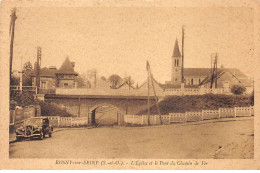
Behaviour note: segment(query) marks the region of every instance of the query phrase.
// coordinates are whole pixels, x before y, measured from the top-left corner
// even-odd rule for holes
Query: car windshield
[[[30,119],[25,121],[25,125],[41,125],[42,121],[42,119],[38,119],[34,118],[36,119]]]

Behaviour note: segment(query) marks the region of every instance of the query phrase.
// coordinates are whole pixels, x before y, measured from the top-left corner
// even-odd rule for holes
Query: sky
[[[185,32],[185,42],[184,47],[185,59],[184,67],[205,68],[210,68],[210,58],[212,53],[218,53],[219,57],[218,62],[226,67],[237,68],[249,76],[253,76],[254,70],[253,66],[254,62],[254,13],[253,9],[244,7],[224,8],[217,7],[203,8],[195,8],[183,7],[179,8],[169,7],[80,7],[43,7],[37,8],[25,7],[17,9],[17,16],[15,32],[13,70],[20,69],[21,59],[23,63],[30,60],[33,64],[36,60],[37,46],[42,47],[42,67],[55,66],[59,68],[67,56],[75,63],[75,70],[80,74],[92,69],[97,69],[98,75],[108,77],[112,74],[117,74],[122,77],[130,75],[134,81],[141,83],[147,79],[146,63],[147,59],[150,63],[152,72],[156,80],[162,83],[171,79],[171,59],[176,38],[178,39],[180,49],[181,47],[181,28],[184,24]]]

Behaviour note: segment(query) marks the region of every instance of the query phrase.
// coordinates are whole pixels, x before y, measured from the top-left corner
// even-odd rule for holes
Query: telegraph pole
[[[23,75],[23,71],[22,60],[22,56],[21,59],[21,70],[17,72],[20,74],[20,91],[22,94],[22,87]]]
[[[148,61],[147,60],[147,65],[146,65],[148,76],[147,80],[148,88],[148,96],[147,109],[148,121],[148,125],[150,125],[150,77],[149,70],[150,66]]]
[[[36,90],[37,90],[36,94],[40,93],[39,92],[40,84],[40,71],[41,57],[41,47],[38,47],[37,50],[37,55],[36,70]]]
[[[184,83],[184,26],[182,26],[182,66],[181,70],[182,76],[182,83]]]
[[[12,11],[12,14],[10,15],[11,17],[10,27],[9,31],[9,35],[11,34],[10,50],[10,82],[11,80],[12,68],[13,52],[14,35],[15,31],[15,22],[17,18],[16,14],[16,10],[15,7]]]
[[[218,53],[216,53],[215,61],[216,65],[216,71],[215,84],[215,88],[217,88],[217,80],[218,76],[217,72],[218,66],[217,68],[218,60]]]

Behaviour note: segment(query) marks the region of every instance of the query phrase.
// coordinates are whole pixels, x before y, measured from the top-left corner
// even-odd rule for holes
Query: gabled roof
[[[251,82],[250,81],[245,74],[240,71],[239,69],[231,68],[229,69],[228,67],[227,69],[223,68],[218,71],[217,76],[218,79],[222,77],[225,73],[228,73],[235,79],[240,83],[246,86],[251,86]],[[211,80],[210,74],[199,84],[201,85],[207,83],[209,83]]]
[[[77,75],[77,74],[74,70],[74,63],[72,63],[69,59],[69,57],[67,57],[63,63],[60,68],[56,73],[61,74],[73,74]]]
[[[176,39],[173,53],[173,57],[181,57],[180,50],[179,51],[178,41],[176,37]]]
[[[54,79],[55,75],[56,71],[57,73],[57,69],[50,69],[46,67],[45,67],[41,69],[40,72],[40,76],[45,77],[53,77]],[[36,71],[35,68],[32,74],[33,77],[37,76],[36,75]]]

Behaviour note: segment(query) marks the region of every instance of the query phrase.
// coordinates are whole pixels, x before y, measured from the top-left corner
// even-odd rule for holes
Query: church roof
[[[181,57],[181,55],[178,44],[178,40],[176,39],[173,53],[173,57]]]
[[[69,57],[67,57],[63,63],[60,68],[56,73],[61,74],[73,74],[77,75],[77,74],[74,70],[74,63],[72,63],[69,59]]]
[[[200,77],[198,76],[204,77],[209,76],[211,73],[211,68],[184,68],[184,76],[187,77],[191,77],[195,76]],[[223,68],[218,68],[218,72],[219,74],[225,69],[229,71],[233,74],[238,78],[247,78],[247,76],[242,72],[238,69],[234,68],[227,68],[221,69]]]

